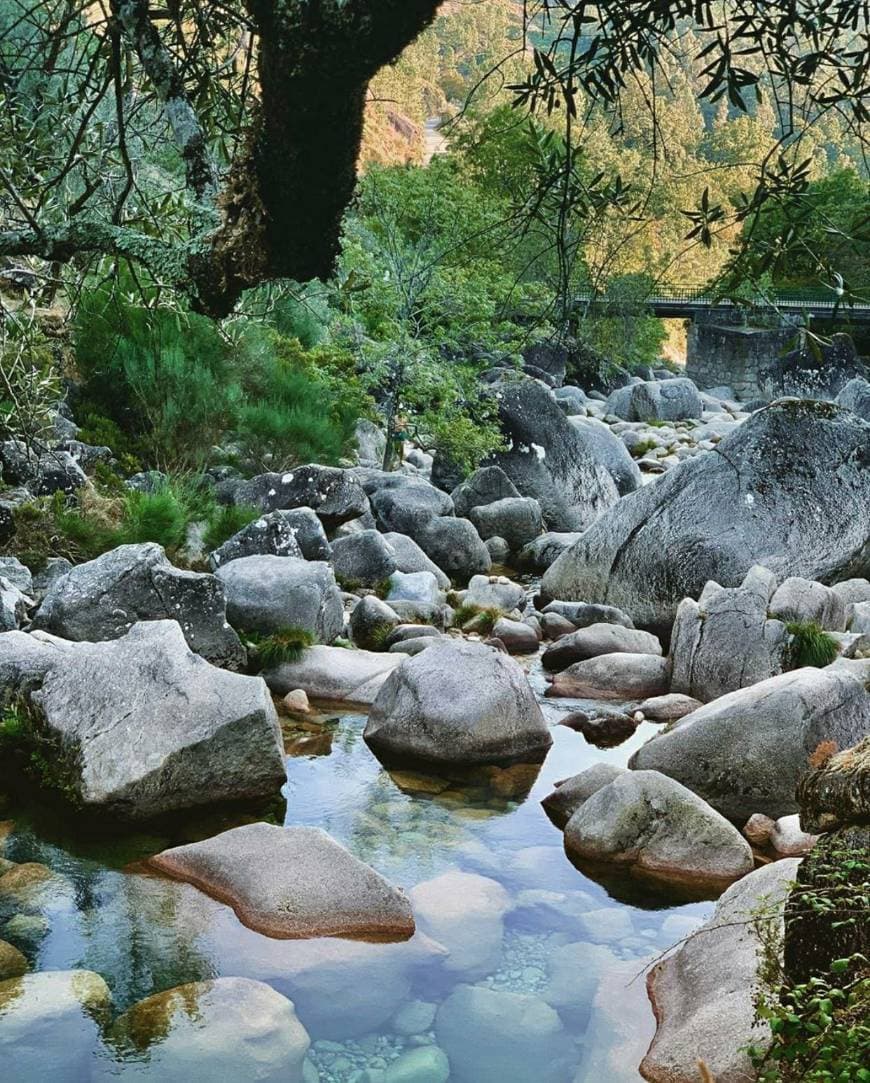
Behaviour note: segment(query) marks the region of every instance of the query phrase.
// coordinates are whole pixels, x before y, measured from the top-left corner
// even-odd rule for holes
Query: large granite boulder
[[[573,816],[591,796],[626,772],[625,768],[604,762],[600,762],[569,778],[556,782],[554,790],[541,801],[542,807],[552,822],[562,830]]]
[[[858,355],[853,341],[848,334],[834,333],[829,342],[820,345],[806,345],[775,358],[759,375],[759,385],[765,397],[792,396],[813,400],[835,399],[843,388],[855,378],[867,379],[868,371]]]
[[[490,464],[500,466],[523,496],[534,498],[539,502],[548,529],[556,531],[577,531],[586,529],[602,512],[616,504],[619,498],[617,487],[606,466],[596,456],[596,439],[572,425],[549,390],[536,380],[511,377],[495,387],[501,426],[506,438],[508,449],[494,455]]]
[[[227,607],[223,586],[216,576],[179,570],[169,562],[162,547],[152,542],[118,547],[89,562],[77,566],[51,584],[33,622],[34,627],[73,641],[103,641],[121,637],[137,622],[153,620],[174,620],[178,622],[191,649],[214,664],[236,669],[244,666],[246,655],[239,638],[227,622]]]
[[[209,895],[231,906],[242,923],[260,933],[281,940],[324,936],[361,937],[402,940],[412,936],[415,926],[408,898],[318,827],[280,827],[262,822],[236,827],[207,840],[166,850],[148,859],[150,868],[192,884]]]
[[[401,622],[399,617],[389,605],[374,595],[366,595],[354,606],[350,616],[350,630],[354,643],[364,650],[378,650],[383,649],[390,634]]]
[[[388,677],[374,702],[363,737],[372,749],[384,762],[428,765],[434,768],[541,761],[553,741],[522,668],[505,653],[472,641],[440,640],[404,663]]]
[[[106,1065],[105,1079],[147,1080],[156,1083],[211,1083],[217,1080],[244,1080],[248,1083],[307,1083],[304,1062],[311,1041],[297,1017],[292,1002],[263,982],[239,977],[220,977],[213,980],[194,982],[159,992],[133,1005],[114,1022],[109,1033],[110,1045],[124,1056],[120,1063]],[[104,1078],[97,1069],[95,1080]]]
[[[506,541],[511,552],[517,552],[541,534],[543,526],[541,507],[537,500],[526,497],[508,498],[474,508],[469,512],[469,517],[482,539],[487,540],[496,537],[502,538]]]
[[[718,892],[753,869],[752,849],[733,825],[687,788],[657,771],[624,771],[587,798],[564,826],[564,845],[569,858],[582,865],[606,865],[662,887],[704,892]]]
[[[286,777],[280,730],[272,701],[263,680],[215,668],[189,649],[177,622],[153,621],[136,624],[123,638],[100,643],[72,643],[49,636],[12,632],[0,636],[0,670],[7,679],[4,688],[26,695],[35,712],[41,739],[56,750],[41,780],[59,789],[76,807],[139,820],[172,811],[217,802],[276,796]]]
[[[296,468],[283,473],[265,473],[249,480],[229,479],[216,486],[216,496],[221,503],[256,507],[265,512],[306,507],[315,511],[327,529],[332,529],[347,521],[357,518],[369,510],[368,499],[362,487],[350,471],[313,464]]]
[[[597,699],[636,700],[664,694],[669,691],[670,671],[668,660],[657,654],[631,653],[608,653],[577,662],[555,675],[546,693],[547,697],[564,697]]]
[[[698,597],[709,579],[729,587],[738,586],[754,563],[766,566],[781,580],[793,574],[827,583],[867,573],[870,566],[870,424],[833,404],[785,399],[755,413],[711,453],[693,457],[672,468],[655,483],[623,498],[617,506],[605,512],[544,575],[542,590],[547,597],[611,603],[627,610],[639,625],[668,631],[681,599]]]
[[[763,1048],[771,1042],[769,1026],[757,1018],[755,999],[761,980],[763,934],[768,941],[782,936],[784,902],[799,863],[797,859],[786,859],[761,867],[730,887],[720,898],[712,918],[675,952],[654,967],[647,978],[647,988],[658,1025],[654,1039],[640,1067],[641,1076],[650,1083],[698,1083],[700,1060],[704,1063],[710,1078],[723,1083],[739,1083],[756,1077],[748,1051],[749,1046]]]
[[[744,820],[759,811],[775,819],[798,811],[795,794],[797,784],[810,768],[810,758],[820,746],[832,741],[837,749],[849,748],[870,731],[870,697],[860,676],[838,666],[822,669],[802,668],[725,695],[686,716],[639,748],[630,761],[632,768],[661,771],[694,791],[730,820]]]
[[[846,630],[847,620],[847,607],[845,602],[835,590],[823,584],[798,577],[789,577],[778,587],[770,600],[769,609],[770,615],[784,622],[812,622],[829,631],[841,632]]]
[[[434,563],[446,574],[457,581],[466,582],[474,575],[489,573],[492,563],[489,552],[471,522],[465,519],[449,517],[431,517],[415,535],[415,540]]]
[[[298,661],[283,664],[265,674],[266,683],[275,695],[283,696],[296,689],[303,689],[311,699],[352,708],[367,708],[373,703],[382,686],[389,676],[407,657],[400,653],[377,653],[366,650],[349,650],[339,647],[317,645],[305,650]],[[3,674],[2,659],[0,654],[0,680]]]
[[[270,634],[289,628],[304,629],[322,643],[330,643],[342,633],[344,622],[343,603],[331,568],[327,564],[288,557],[266,555],[240,558],[218,569],[217,576],[223,585],[226,596],[227,618],[234,626],[247,632]]]
[[[550,531],[543,534],[525,546],[515,558],[516,565],[521,569],[540,573],[550,567],[560,555],[571,547],[580,538],[580,532],[556,532]]]
[[[26,486],[34,496],[50,495],[56,492],[71,494],[89,483],[87,477],[78,462],[69,452],[62,450],[35,449],[17,440],[0,441],[0,471],[4,480],[14,486]]]
[[[209,560],[213,569],[243,557],[255,555],[265,555],[303,557],[308,560],[327,561],[331,558],[331,549],[322,524],[314,511],[308,507],[289,510],[279,510],[262,515],[234,535],[210,554]]]
[[[678,607],[671,643],[672,673],[671,690],[707,702],[742,687],[747,687],[781,673],[786,664],[790,636],[782,620],[768,618],[777,581],[773,573],[760,565],[751,568],[740,587],[724,588],[711,581],[706,584],[697,602],[687,597]]]
[[[486,466],[476,470],[469,477],[453,490],[451,495],[456,516],[469,518],[472,509],[494,503],[506,499],[519,497],[520,493],[505,472],[498,466]]]
[[[372,588],[388,579],[396,570],[395,556],[389,543],[382,534],[375,530],[364,530],[355,534],[336,539],[333,544],[332,563],[336,579],[348,589],[354,589],[361,586]]]
[[[571,422],[594,445],[596,458],[605,466],[616,484],[619,494],[623,496],[638,489],[642,483],[642,472],[623,441],[610,428],[607,424],[596,418],[584,416],[571,417]]]
[[[402,484],[377,489],[370,497],[372,510],[380,531],[406,534],[416,539],[419,532],[429,519],[438,516],[448,516],[453,514],[453,502],[449,495],[423,480],[404,478]]]
[[[441,568],[436,565],[413,539],[406,535],[394,532],[386,532],[383,536],[389,545],[396,565],[396,570],[408,574],[423,571],[431,572],[435,577],[440,588],[447,590],[450,586],[450,579]]]
[[[480,575],[472,578],[463,597],[463,603],[484,608],[494,608],[506,613],[523,607],[526,595],[525,587],[504,577],[492,577]]]
[[[692,380],[683,377],[664,380],[646,381],[633,386],[631,396],[631,420],[644,421],[674,421],[690,419],[700,419],[702,415],[702,404],[697,387]]]
[[[0,1061],[3,1077],[11,1083],[44,1083],[48,1079],[90,1080],[95,1059],[101,1046],[101,1025],[107,1023],[111,1007],[111,993],[101,975],[85,970],[58,971],[45,970],[0,982]]]

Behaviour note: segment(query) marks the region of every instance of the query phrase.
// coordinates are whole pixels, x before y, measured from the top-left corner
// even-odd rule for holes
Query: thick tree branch
[[[188,186],[200,200],[214,197],[217,190],[216,174],[209,156],[204,131],[188,98],[183,82],[150,17],[147,0],[112,0],[111,7],[153,86],[163,108],[184,161]]]

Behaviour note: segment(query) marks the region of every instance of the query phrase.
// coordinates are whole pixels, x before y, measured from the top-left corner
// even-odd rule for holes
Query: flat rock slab
[[[296,689],[303,689],[311,699],[324,702],[363,707],[371,706],[385,681],[407,656],[403,654],[388,654],[320,645],[305,650],[297,662],[283,664],[265,674],[266,681],[273,693],[283,695]]]
[[[409,901],[403,893],[354,856],[320,828],[300,827],[283,828],[261,822],[235,828],[202,842],[167,850],[149,859],[148,864],[156,870],[189,883],[232,908],[242,923],[258,932],[277,939],[296,939],[327,936],[364,939],[405,940],[414,934],[415,925]]]

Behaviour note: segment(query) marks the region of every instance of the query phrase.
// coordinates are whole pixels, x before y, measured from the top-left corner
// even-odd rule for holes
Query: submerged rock
[[[676,952],[655,966],[648,976],[647,987],[657,1022],[655,1037],[640,1067],[641,1076],[650,1083],[698,1083],[698,1059],[703,1060],[711,1077],[724,1083],[753,1079],[755,1075],[747,1049],[751,1045],[763,1048],[771,1041],[768,1025],[757,1020],[754,998],[758,987],[762,945],[758,934],[759,922],[781,936],[785,898],[799,862],[793,858],[761,867],[724,892],[711,919]]]
[[[42,971],[0,982],[0,1062],[4,1078],[15,1083],[44,1083],[48,1079],[90,1079],[95,1056],[100,1046],[100,1024],[106,1022],[111,1005],[111,994],[103,978],[87,969],[66,971]]]
[[[365,740],[379,757],[394,764],[404,762],[449,767],[541,761],[553,740],[522,669],[513,659],[485,645],[468,641],[440,640],[412,659],[406,661],[388,677],[375,700],[364,733]]]
[[[161,992],[133,1005],[116,1020],[109,1033],[112,1046],[121,1054],[129,1054],[120,1070],[124,1079],[153,1080],[157,1083],[213,1083],[218,1080],[258,1083],[306,1083],[303,1065],[311,1040],[296,1016],[292,1002],[264,983],[240,977],[220,977],[213,980],[190,983]],[[119,1066],[106,1070],[106,1079],[114,1078]]]
[[[867,574],[870,558],[866,545],[870,524],[870,423],[832,404],[797,400],[782,400],[754,414],[712,452],[683,461],[655,483],[633,493],[608,510],[546,572],[541,589],[546,597],[606,603],[625,608],[640,626],[668,630],[682,598],[697,598],[709,579],[728,587],[738,586],[752,565],[763,564],[780,580],[795,575],[824,582]]]
[[[169,562],[162,547],[152,542],[118,547],[89,562],[77,566],[50,585],[32,627],[50,632],[67,640],[97,642],[120,638],[137,622],[159,620],[177,621],[190,648],[213,664],[236,669],[244,665],[246,655],[239,638],[227,622],[227,605],[223,587],[215,576],[179,570]]]
[[[258,932],[281,940],[325,936],[407,939],[416,927],[407,897],[318,827],[279,827],[262,822],[237,827],[205,841],[167,850],[149,859],[148,864],[156,870],[192,884],[213,897],[230,905],[243,923]]]
[[[706,892],[720,890],[753,870],[753,857],[749,845],[728,821],[688,789],[656,771],[623,772],[586,799],[565,826],[564,846],[569,857],[578,863],[605,863],[662,886]]]

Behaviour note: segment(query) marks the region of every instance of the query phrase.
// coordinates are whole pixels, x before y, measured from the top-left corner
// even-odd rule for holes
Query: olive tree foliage
[[[0,257],[36,257],[49,278],[65,263],[82,268],[95,258],[119,259],[186,296],[195,309],[219,317],[229,313],[245,290],[279,279],[303,281],[330,276],[338,252],[342,217],[353,196],[368,84],[435,18],[440,0],[0,0]],[[668,59],[689,29],[699,44],[693,61],[707,78],[701,98],[747,109],[754,94],[772,95],[779,121],[778,153],[771,153],[760,168],[755,192],[734,212],[703,198],[690,214],[692,239],[705,244],[729,213],[748,221],[772,198],[797,191],[808,181],[795,148],[801,132],[832,112],[858,131],[868,118],[868,4],[852,0],[637,0],[517,0],[517,17],[523,28],[530,72],[512,87],[518,109],[564,116],[563,147],[552,149],[552,169],[537,177],[532,209],[556,202],[564,207],[565,241],[560,259],[567,282],[577,250],[569,225],[577,206],[594,205],[613,194],[601,178],[582,178],[574,159],[585,110],[606,108],[618,119],[621,99],[630,88],[660,88],[668,73]]]

